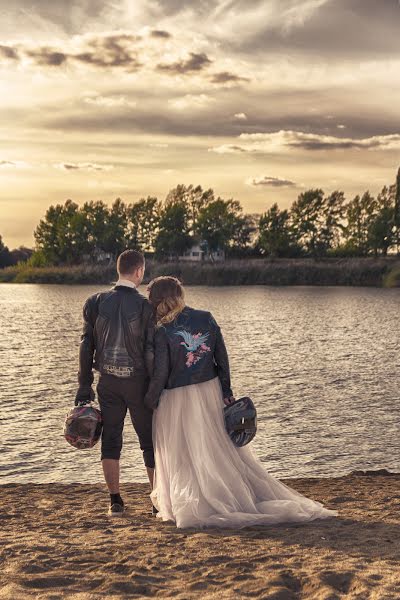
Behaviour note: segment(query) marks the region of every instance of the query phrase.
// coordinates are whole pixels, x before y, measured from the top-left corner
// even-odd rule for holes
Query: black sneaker
[[[122,505],[118,503],[115,503],[110,506],[108,511],[108,515],[112,517],[121,517],[123,514],[125,510],[124,505]]]
[[[152,515],[155,516],[156,516],[159,511],[158,510],[153,504],[152,507]]]

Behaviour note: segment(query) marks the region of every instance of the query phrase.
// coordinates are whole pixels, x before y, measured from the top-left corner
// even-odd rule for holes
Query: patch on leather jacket
[[[104,357],[102,363],[102,372],[111,375],[122,378],[128,378],[133,376],[134,370],[133,361],[127,352],[126,347],[114,347],[110,348],[106,348],[104,352]]]
[[[204,333],[200,332],[193,334],[185,330],[175,331],[175,335],[182,337],[183,341],[179,343],[186,348],[186,366],[190,367],[194,365],[203,358],[206,353],[211,351],[210,347],[205,344],[210,334],[208,332]]]

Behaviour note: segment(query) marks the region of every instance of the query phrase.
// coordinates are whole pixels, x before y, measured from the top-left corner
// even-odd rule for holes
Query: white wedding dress
[[[240,528],[257,525],[271,525],[290,522],[307,522],[317,519],[335,516],[337,512],[326,509],[319,503],[305,497],[268,474],[249,446],[238,448],[234,446],[225,430],[223,415],[223,401],[220,381],[216,378],[208,382],[163,391],[158,408],[153,415],[153,437],[155,449],[155,485],[151,496],[153,503],[159,510],[158,517],[165,521],[173,521],[179,528],[204,527]]]

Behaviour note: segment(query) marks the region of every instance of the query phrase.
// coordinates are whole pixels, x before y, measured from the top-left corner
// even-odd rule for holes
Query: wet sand
[[[339,517],[314,523],[250,528],[243,530],[180,530],[151,516],[148,488],[145,484],[124,485],[121,491],[129,510],[120,520],[107,518],[108,496],[103,485],[9,484],[1,486],[2,508],[0,515],[0,599],[87,600],[102,598],[109,600],[152,597],[188,599],[193,598],[241,598],[329,600],[344,598],[363,600],[398,600],[400,596],[400,475],[352,475],[341,478],[283,480],[290,486],[340,512]]]

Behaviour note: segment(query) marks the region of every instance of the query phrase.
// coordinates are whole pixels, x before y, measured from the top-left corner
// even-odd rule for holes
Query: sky
[[[275,202],[286,208],[308,187],[321,187],[327,193],[340,188],[349,199],[367,189],[374,193],[393,181],[400,162],[400,6],[399,0],[159,0],[17,0],[0,2],[0,234],[9,248],[33,244],[33,231],[49,206],[70,198],[79,203],[100,199],[110,203],[118,196],[130,203],[150,194],[162,200],[170,189],[181,183],[212,187],[219,196],[239,200],[247,213],[262,213]]]

